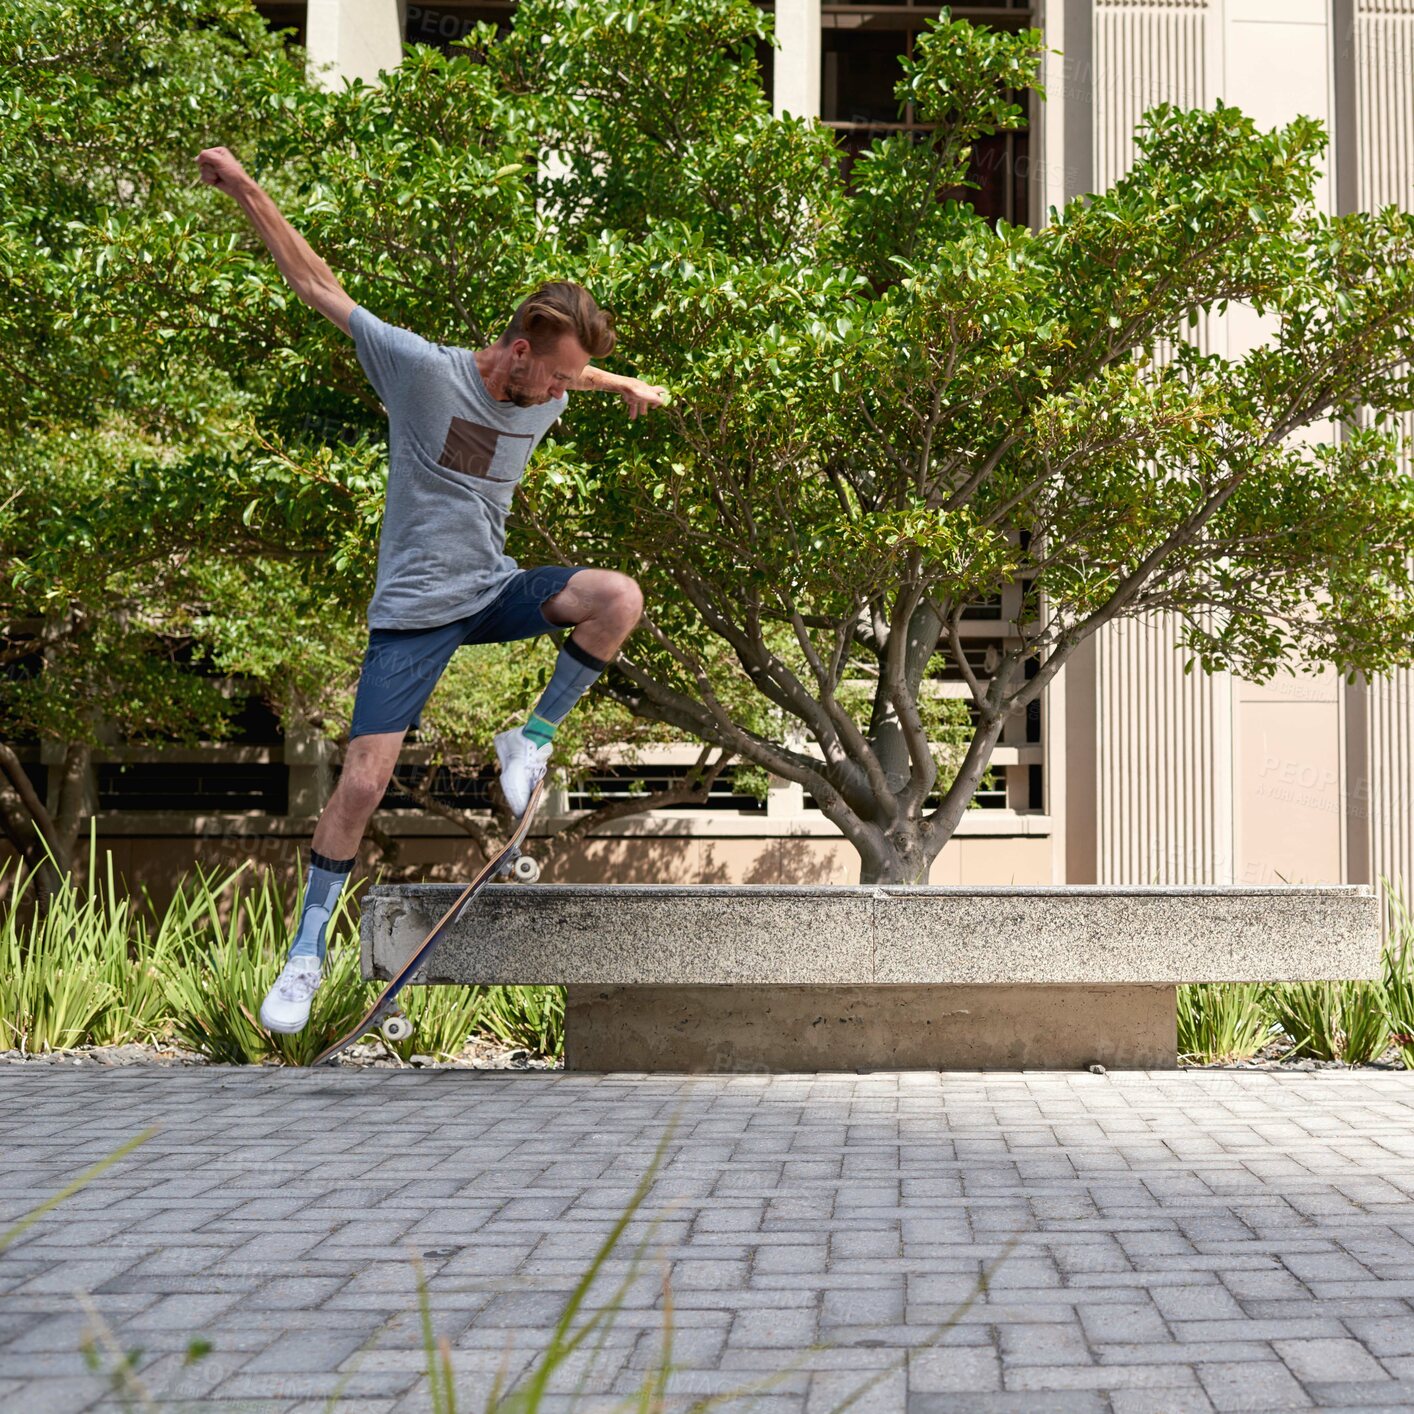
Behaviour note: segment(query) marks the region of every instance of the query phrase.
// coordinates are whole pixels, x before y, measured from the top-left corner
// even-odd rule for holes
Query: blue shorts
[[[561,591],[578,569],[560,566],[518,571],[489,605],[472,615],[444,625],[421,629],[371,629],[357,689],[349,739],[363,735],[404,731],[417,726],[422,710],[457,646],[505,642],[535,637],[555,627],[543,614],[543,604]]]

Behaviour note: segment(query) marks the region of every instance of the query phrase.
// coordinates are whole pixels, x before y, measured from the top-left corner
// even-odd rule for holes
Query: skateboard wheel
[[[512,869],[513,879],[519,883],[533,883],[538,880],[540,873],[539,862],[527,855],[520,855],[515,862]]]
[[[413,1035],[413,1027],[411,1022],[407,1017],[400,1015],[394,1015],[386,1018],[380,1026],[380,1032],[384,1040],[391,1043],[405,1041]]]

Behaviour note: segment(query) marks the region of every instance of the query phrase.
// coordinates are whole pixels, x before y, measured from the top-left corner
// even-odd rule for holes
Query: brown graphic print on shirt
[[[530,443],[534,440],[530,436],[500,432],[495,429],[466,419],[454,417],[451,421],[444,448],[437,463],[446,468],[469,476],[502,482],[515,481],[518,477],[492,477],[490,471],[500,438]],[[528,446],[525,450],[527,457],[530,450]]]

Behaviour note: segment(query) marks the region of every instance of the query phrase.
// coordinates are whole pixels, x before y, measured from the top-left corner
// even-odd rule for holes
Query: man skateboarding
[[[555,626],[569,628],[549,683],[524,724],[495,737],[502,790],[510,810],[519,818],[547,766],[556,727],[618,652],[640,618],[643,602],[636,581],[618,572],[562,566],[523,570],[504,551],[506,518],[516,486],[536,445],[565,410],[568,389],[606,391],[622,396],[631,418],[666,401],[668,390],[589,366],[615,346],[612,319],[583,288],[570,282],[547,283],[523,300],[496,344],[476,351],[436,344],[384,322],[352,300],[329,269],[228,150],[217,146],[198,155],[201,178],[239,203],[298,297],[354,339],[357,356],[389,418],[389,473],[375,589],[368,611],[369,634],[341,777],[315,828],[301,916],[285,967],[261,1005],[261,1023],[274,1032],[302,1030],[322,976],[327,924],[353,867],[361,838],[390,781],[403,742],[457,646],[532,638]]]

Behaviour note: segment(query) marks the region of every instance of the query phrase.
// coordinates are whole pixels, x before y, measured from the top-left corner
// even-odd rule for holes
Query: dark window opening
[[[978,788],[974,793],[973,799],[977,806],[983,809],[999,809],[1003,810],[1008,808],[1008,798],[1005,769],[994,767],[988,767]],[[925,805],[926,810],[936,808],[941,802],[941,793],[929,798]]]
[[[263,746],[280,745],[284,739],[283,725],[280,716],[263,697],[257,694],[250,694],[233,700],[233,709],[229,718],[229,733],[222,739],[224,744]]]
[[[437,769],[432,778],[430,788],[432,796],[441,803],[458,809],[475,810],[490,810],[493,804],[492,787],[496,778],[495,772],[489,768],[473,773],[452,770],[444,766]],[[420,803],[404,786],[421,788],[427,777],[427,767],[416,764],[400,764],[396,768],[380,805],[381,809],[398,809],[421,808]]]
[[[1025,739],[1027,743],[1041,743],[1041,703],[1038,699],[1028,703],[1025,710]],[[1024,667],[1025,681],[1031,681],[1039,671],[1040,664],[1034,657],[1026,660]]]
[[[961,616],[963,620],[999,620],[1003,617],[1002,597],[1000,593],[964,606]]]
[[[570,810],[588,810],[645,794],[680,788],[684,785],[691,768],[684,765],[654,765],[640,764],[620,766],[588,777],[572,785],[569,798]],[[729,811],[751,814],[765,814],[766,802],[747,795],[734,793],[732,768],[728,768],[721,773],[713,783],[705,803],[666,806],[662,808],[687,811],[696,810]]]
[[[893,92],[902,75],[900,59],[913,57],[917,38],[941,12],[941,6],[885,0],[881,3],[829,4],[822,6],[821,71],[821,120],[837,131],[846,178],[856,158],[877,139],[893,132],[908,132],[923,140],[929,128],[918,120],[911,103],[901,110]],[[939,199],[955,198],[970,204],[983,219],[1025,225],[1029,219],[1027,180],[1029,146],[1026,131],[981,137],[974,143],[968,176],[977,185],[939,190]],[[951,7],[951,17],[1013,30],[1030,25],[1029,4],[998,3]],[[1024,103],[1024,95],[1009,93],[1011,102]]]
[[[254,7],[265,20],[270,29],[276,31],[292,31],[288,36],[289,42],[302,47],[306,45],[307,27],[307,3],[262,3],[258,1]]]
[[[982,679],[989,679],[992,673],[987,664],[988,651],[998,646],[983,640],[962,639],[963,656],[974,675]],[[964,681],[963,675],[948,645],[944,642],[938,651],[941,662],[929,675],[935,680],[954,682]]]
[[[221,812],[254,810],[272,814],[285,814],[288,809],[288,768],[281,763],[243,763],[221,762],[197,763],[144,762],[140,763],[99,763],[96,768],[100,810]]]
[[[46,801],[48,789],[48,766],[40,761],[23,761],[22,765],[25,773],[34,788],[36,794],[41,801]]]
[[[0,647],[7,656],[0,663],[0,705],[5,701],[4,682],[27,682],[38,676],[44,669],[44,659],[40,639],[33,635],[16,633],[8,635],[0,635]],[[5,733],[11,745],[20,747],[37,745],[39,739],[38,734],[28,725],[11,724]]]
[[[1043,765],[1039,764],[1031,764],[1028,769],[1029,794],[1028,805],[1031,810],[1041,811],[1045,808],[1044,793]]]
[[[637,764],[614,767],[573,782],[569,792],[569,810],[594,810],[600,806],[682,786],[690,768],[684,765]],[[454,772],[442,766],[433,777],[430,791],[439,802],[463,810],[491,810],[496,773],[489,768],[477,774]],[[765,802],[733,791],[732,773],[730,767],[715,780],[705,803],[667,806],[667,809],[728,811],[765,814]],[[401,785],[420,784],[426,779],[426,768],[415,764],[398,765],[380,807],[384,809],[419,808],[419,802]]]
[[[489,22],[496,25],[498,36],[506,34],[511,28],[514,5],[510,0],[501,0],[501,3],[407,5],[404,32],[405,43],[422,44],[453,53],[451,46],[468,35],[478,23]]]

